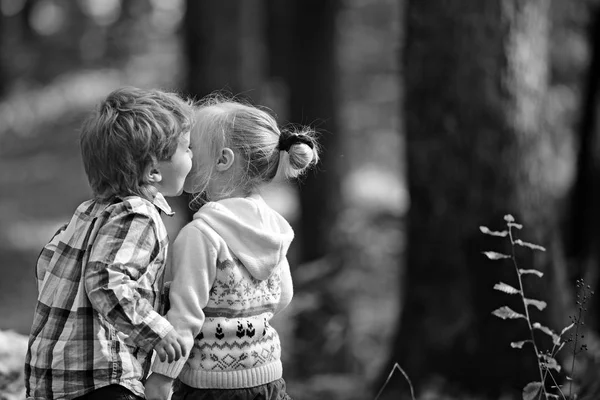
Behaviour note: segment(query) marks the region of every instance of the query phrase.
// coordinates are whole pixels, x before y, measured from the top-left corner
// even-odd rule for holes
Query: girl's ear
[[[162,176],[160,171],[157,167],[156,165],[150,165],[146,167],[146,168],[144,176],[146,182],[147,182],[154,185],[160,183],[162,180]]]
[[[231,149],[226,147],[222,149],[221,154],[217,160],[216,167],[215,167],[217,171],[222,172],[227,170],[233,165],[235,158],[235,154]]]

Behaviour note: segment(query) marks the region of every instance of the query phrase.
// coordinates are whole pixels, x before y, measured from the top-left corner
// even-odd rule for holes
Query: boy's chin
[[[168,194],[163,193],[163,196],[166,197],[177,197],[183,194],[183,189],[181,189],[176,193],[166,193]]]

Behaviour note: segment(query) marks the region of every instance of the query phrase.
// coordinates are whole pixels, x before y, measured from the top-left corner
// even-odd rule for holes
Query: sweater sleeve
[[[194,339],[201,331],[205,317],[203,310],[208,303],[210,290],[213,284],[216,273],[217,249],[209,238],[192,222],[182,229],[172,246],[172,267],[173,279],[171,283],[169,294],[170,308],[166,317],[183,339],[188,356],[194,344]],[[183,357],[178,361],[170,363],[161,361],[157,358],[153,364],[152,371],[173,378],[178,376],[188,357]]]

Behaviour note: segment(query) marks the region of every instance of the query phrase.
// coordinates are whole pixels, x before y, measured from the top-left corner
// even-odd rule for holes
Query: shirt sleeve
[[[47,267],[58,248],[58,244],[60,243],[60,234],[67,229],[68,223],[65,223],[56,231],[48,243],[44,247],[40,253],[37,260],[35,274],[37,282],[38,292],[41,292],[43,283],[45,278],[46,270]]]
[[[208,237],[197,227],[192,223],[183,228],[174,242],[172,248],[172,264],[173,278],[169,291],[170,308],[167,314],[167,318],[181,336],[185,344],[188,356],[193,346],[195,337],[200,333],[205,320],[204,309],[208,303],[211,288],[214,282],[216,273],[217,249]],[[161,361],[156,357],[152,367],[152,371],[173,378],[178,376],[187,359],[183,357],[178,361],[170,363]]]
[[[87,295],[93,307],[119,331],[127,335],[134,344],[149,351],[172,329],[172,325],[157,313],[148,298],[155,295],[153,286],[158,277],[152,275],[147,268],[156,257],[159,244],[153,220],[150,216],[139,213],[123,213],[111,219],[100,228],[93,244],[88,262],[84,269],[84,278]]]

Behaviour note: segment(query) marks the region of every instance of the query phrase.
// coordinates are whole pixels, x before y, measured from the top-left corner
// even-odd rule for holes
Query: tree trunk
[[[588,346],[588,350],[579,354],[579,371],[575,374],[576,382],[580,389],[578,393],[582,400],[600,398],[600,383],[598,379],[600,368],[599,358],[600,354],[600,339],[598,335],[600,303],[598,292],[600,285],[600,254],[598,247],[600,240],[600,209],[598,205],[600,201],[600,127],[598,123],[598,116],[600,112],[600,6],[595,6],[588,37],[591,50],[591,58],[586,76],[582,86],[582,110],[580,123],[577,130],[579,134],[579,150],[576,179],[571,198],[570,211],[567,215],[566,241],[568,254],[574,262],[569,278],[572,285],[575,280],[583,277],[586,283],[597,293],[581,307],[585,307],[584,317],[585,321],[583,342]]]
[[[336,18],[339,5],[338,0],[297,0],[290,2],[267,0],[268,14],[266,27],[269,53],[269,73],[274,82],[281,82],[285,88],[280,91],[289,102],[289,119],[293,124],[308,125],[317,129],[322,150],[320,161],[316,169],[299,180],[300,215],[293,226],[297,233],[291,253],[292,273],[294,277],[297,305],[307,300],[312,304],[293,315],[293,342],[289,357],[295,361],[288,365],[288,373],[296,379],[306,379],[321,374],[332,374],[352,371],[354,367],[351,345],[352,329],[348,304],[340,300],[344,270],[342,266],[343,252],[335,247],[332,238],[341,205],[339,161],[341,152],[340,133],[337,129],[337,95]],[[292,266],[302,263],[298,270]],[[318,272],[312,275],[306,271]]]
[[[271,78],[283,78],[290,77],[291,58],[294,53],[291,48],[292,40],[292,32],[290,28],[294,17],[293,10],[288,3],[285,3],[278,0],[267,0],[266,5],[267,15],[265,24],[266,28],[266,38],[268,50],[268,73]]]
[[[561,137],[553,137],[544,129],[543,106],[548,74],[548,0],[468,1],[439,2],[409,0],[406,13],[407,43],[404,54],[405,77],[405,100],[408,183],[411,202],[407,223],[407,246],[403,312],[390,366],[398,362],[417,386],[425,385],[434,375],[442,376],[451,387],[496,396],[502,393],[519,393],[527,382],[539,380],[535,355],[531,348],[511,349],[509,342],[529,339],[524,320],[501,320],[490,313],[504,304],[523,313],[520,297],[507,295],[491,289],[499,280],[518,287],[515,270],[509,261],[488,261],[480,252],[490,250],[509,252],[504,239],[485,236],[478,230],[481,224],[500,231],[504,227],[503,215],[512,213],[524,227],[516,236],[549,248],[546,253],[517,249],[517,258],[521,268],[534,268],[544,271],[544,278],[525,277],[525,295],[549,302],[549,307],[543,312],[531,311],[532,319],[560,330],[564,301],[556,298],[564,288],[565,277],[563,257],[557,231],[558,207],[569,183],[557,180],[556,168]],[[402,385],[401,379],[396,379],[396,388],[392,392]]]
[[[336,77],[335,16],[339,5],[337,0],[295,0],[293,4],[291,31],[292,38],[289,67],[290,111],[290,121],[299,124],[310,124],[320,132],[320,143],[323,149],[321,160],[317,171],[309,173],[301,182],[300,201],[301,214],[299,239],[301,247],[301,258],[305,261],[313,260],[326,254],[331,243],[330,235],[335,224],[340,206],[340,184],[338,163],[340,159],[339,144],[339,136],[336,119],[337,84]]]
[[[0,13],[0,99],[2,99],[6,93],[7,89],[7,76],[6,63],[7,59],[6,48],[6,36],[7,32],[6,25],[5,16]]]
[[[252,0],[240,2],[235,0],[205,1],[187,0],[183,26],[187,76],[186,90],[187,94],[198,100],[212,93],[218,92],[255,103],[260,100],[264,69],[264,56],[262,51],[261,20],[263,2],[259,0]],[[190,220],[193,213],[188,206],[190,198],[187,194],[173,200],[178,209],[186,211],[185,220]]]
[[[187,60],[188,92],[194,96],[201,97],[218,90],[228,92],[234,95],[257,100],[262,81],[264,59],[263,54],[261,30],[263,2],[259,0],[242,1],[226,0],[215,2],[188,0],[184,21],[185,47]]]
[[[585,274],[587,282],[596,288],[600,287],[600,275],[598,245],[600,241],[600,188],[600,131],[597,120],[600,111],[599,102],[600,80],[600,7],[596,7],[589,33],[589,40],[591,48],[591,59],[587,75],[582,86],[583,99],[581,120],[579,126],[579,152],[577,168],[577,176],[571,199],[570,228],[566,237],[569,253],[576,261],[576,268],[577,274],[573,274],[573,280]],[[600,325],[600,296],[594,296],[590,309],[590,325],[596,328]]]

